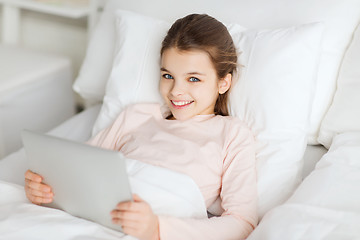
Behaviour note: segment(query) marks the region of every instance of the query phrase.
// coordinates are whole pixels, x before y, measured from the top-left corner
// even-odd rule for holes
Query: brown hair
[[[233,75],[237,67],[237,53],[232,39],[226,27],[220,22],[211,16],[204,14],[191,14],[179,19],[172,25],[162,43],[161,54],[162,55],[164,51],[170,48],[177,48],[178,50],[187,51],[195,49],[205,51],[209,56],[213,64],[219,79],[223,78],[229,73]],[[227,103],[229,90],[225,93],[219,95],[215,105],[215,114],[219,115],[228,116],[229,114]]]

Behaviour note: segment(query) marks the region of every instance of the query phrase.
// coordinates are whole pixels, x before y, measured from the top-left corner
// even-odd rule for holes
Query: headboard
[[[299,24],[304,24],[304,18],[309,22],[321,21],[329,16],[334,11],[343,11],[343,4],[338,0],[316,1],[310,0],[304,0],[294,3],[293,1],[285,0],[268,1],[266,0],[225,0],[221,1],[213,0],[185,0],[181,1],[157,0],[153,0],[150,2],[146,0],[131,0],[133,1],[121,0],[114,1],[108,0],[91,0],[92,12],[92,17],[96,20],[107,2],[112,2],[113,6],[119,7],[125,10],[129,10],[133,11],[172,22],[180,17],[190,13],[206,13],[224,22],[237,22],[250,29],[265,28],[271,28],[286,27]],[[329,11],[329,5],[333,5],[333,7]],[[318,10],[324,8],[323,12]]]

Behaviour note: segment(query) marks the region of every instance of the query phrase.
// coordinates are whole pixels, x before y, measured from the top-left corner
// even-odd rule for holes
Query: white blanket
[[[62,211],[54,209],[39,206],[29,203],[25,196],[23,187],[16,184],[3,181],[0,181],[0,239],[13,240],[25,239],[30,240],[52,239],[52,240],[109,239],[134,239],[116,231],[106,228],[98,224],[72,216]],[[133,192],[137,194],[149,203],[156,214],[183,217],[191,217],[202,218],[207,217],[205,204],[202,196],[195,182],[188,176],[162,168],[156,167],[132,160],[128,160],[128,173],[130,176],[130,185]]]
[[[89,239],[117,239],[120,237],[126,238],[122,233],[114,231],[97,224],[78,218],[72,216],[62,211],[35,205],[28,202],[25,196],[23,187],[21,186],[1,181],[0,184],[0,239],[5,240],[16,240],[25,239],[29,240],[52,239],[67,239],[72,240]]]
[[[281,239],[292,240],[353,240],[360,239],[360,132],[340,134],[335,138],[329,152],[323,156],[312,173],[306,178],[293,195],[287,202],[280,206],[275,208],[266,214],[257,228],[250,236],[247,240],[277,240]]]

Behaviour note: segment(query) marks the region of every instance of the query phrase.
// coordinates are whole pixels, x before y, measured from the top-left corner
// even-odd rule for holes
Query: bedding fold
[[[347,240],[360,239],[360,231],[359,227],[360,223],[360,160],[360,132],[347,132],[336,136],[333,141],[328,153],[323,156],[316,166],[315,170],[306,178],[291,197],[283,204],[273,209],[265,215],[258,227],[250,236],[248,240],[276,240],[280,239],[295,240],[311,239],[318,240]]]

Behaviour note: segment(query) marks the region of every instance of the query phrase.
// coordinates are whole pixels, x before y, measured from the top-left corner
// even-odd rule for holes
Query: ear
[[[220,79],[218,84],[219,90],[219,94],[223,94],[226,93],[229,89],[231,85],[232,79],[232,74],[228,73],[224,78]]]

